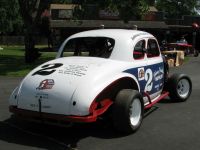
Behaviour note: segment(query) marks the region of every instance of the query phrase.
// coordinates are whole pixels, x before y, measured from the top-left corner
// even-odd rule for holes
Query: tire
[[[130,134],[136,131],[140,128],[142,122],[144,110],[144,107],[142,95],[137,91],[130,89],[123,89],[118,93],[115,101],[113,105],[112,113],[113,121],[115,129],[116,129],[121,132]]]
[[[168,80],[168,85],[169,97],[173,100],[182,102],[186,101],[189,97],[192,91],[192,84],[191,80],[187,75],[183,74],[173,74]]]
[[[166,83],[168,79],[169,70],[169,66],[167,62],[166,58],[163,54],[162,59],[163,57],[164,69],[164,82]]]

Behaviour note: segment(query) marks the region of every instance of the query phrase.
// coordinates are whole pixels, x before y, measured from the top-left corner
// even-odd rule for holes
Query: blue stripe
[[[140,88],[141,92],[144,92],[146,84],[147,84],[147,81],[145,79],[139,78],[139,73],[138,73],[140,69],[138,68],[144,68],[144,73],[146,73],[147,69],[150,69],[152,72],[153,77],[152,80],[151,84],[153,84],[151,91],[147,91],[151,94],[155,93],[159,91],[163,88],[164,84],[163,85],[164,79],[164,65],[163,63],[160,63],[156,64],[144,66],[139,67],[135,68],[128,69],[122,72],[125,72],[135,76],[137,78]]]

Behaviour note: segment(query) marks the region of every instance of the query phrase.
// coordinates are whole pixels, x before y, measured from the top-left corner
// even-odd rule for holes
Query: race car
[[[103,117],[109,114],[111,122],[118,131],[126,133],[132,133],[139,129],[141,125],[145,109],[151,108],[154,104],[168,96],[174,101],[186,101],[190,96],[192,89],[192,83],[190,78],[184,74],[174,74],[169,77],[167,64],[163,56],[161,55],[159,46],[155,37],[149,33],[137,30],[113,29],[99,29],[97,30],[85,31],[73,35],[66,39],[61,46],[58,52],[56,59],[47,62],[34,69],[27,75],[13,92],[10,97],[9,102],[9,110],[16,116],[29,120],[37,120],[46,123],[66,124],[75,122],[84,123],[94,122]]]

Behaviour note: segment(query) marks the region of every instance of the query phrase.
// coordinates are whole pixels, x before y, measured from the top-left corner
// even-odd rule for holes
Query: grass
[[[190,62],[189,61],[190,58],[185,56],[184,59],[184,63]]]
[[[26,64],[24,60],[24,47],[22,46],[3,46],[3,50],[0,50],[0,76],[7,76],[18,77],[22,77],[24,76],[34,68],[39,65],[49,60],[51,60],[55,58],[56,54],[55,52],[41,52],[42,54],[40,58],[33,63],[31,64]]]

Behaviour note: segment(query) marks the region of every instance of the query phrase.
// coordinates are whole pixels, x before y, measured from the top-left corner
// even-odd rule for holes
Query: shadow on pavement
[[[126,135],[119,134],[119,133],[113,130],[111,126],[107,123],[100,122],[87,124],[76,124],[71,127],[61,127],[42,124],[22,121],[12,117],[9,119],[4,121],[0,121],[0,140],[5,141],[9,143],[12,143],[26,146],[42,148],[50,150],[67,150],[78,149],[78,143],[80,140],[90,136],[95,137],[107,139],[116,138],[121,137]]]
[[[176,103],[181,103],[181,102],[175,99],[170,99],[169,97],[164,99],[160,101],[159,102],[159,103],[164,104],[168,104],[173,103],[171,104]]]

